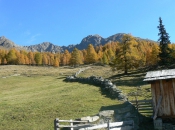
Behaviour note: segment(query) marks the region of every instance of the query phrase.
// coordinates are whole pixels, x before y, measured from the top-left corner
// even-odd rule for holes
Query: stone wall
[[[122,91],[117,88],[115,84],[113,84],[110,80],[106,79],[104,79],[101,77],[92,76],[84,78],[85,77],[78,77],[77,74],[76,72],[76,74],[72,76],[68,76],[65,80],[65,81],[70,82],[78,82],[83,83],[90,84],[101,87],[102,91],[110,92],[109,93],[109,94],[111,98],[120,100],[125,101],[127,100],[127,98],[123,93],[122,95]]]
[[[90,84],[97,86],[98,86],[104,91],[105,91],[109,92],[109,96],[114,99],[119,99],[117,100],[125,101],[123,105],[124,106],[119,109],[113,110],[108,110],[100,111],[97,115],[90,117],[91,116],[79,118],[81,119],[78,120],[89,120],[89,122],[95,122],[98,124],[102,124],[106,122],[105,120],[109,117],[111,118],[111,122],[130,121],[134,121],[135,128],[134,128],[135,130],[139,129],[139,124],[145,120],[145,117],[139,114],[137,110],[135,108],[131,103],[127,101],[127,97],[123,94],[122,95],[122,91],[118,89],[116,85],[112,83],[109,79],[105,79],[101,77],[92,76],[84,78],[85,77],[78,77],[79,74],[85,70],[86,69],[80,69],[75,75],[69,76],[65,79],[65,81],[70,82],[77,82],[81,83]]]

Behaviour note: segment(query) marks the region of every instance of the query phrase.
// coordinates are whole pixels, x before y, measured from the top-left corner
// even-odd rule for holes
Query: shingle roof
[[[142,81],[151,81],[163,79],[170,79],[175,78],[175,69],[168,69],[170,70],[165,70],[153,71],[147,72],[147,73],[144,80]]]

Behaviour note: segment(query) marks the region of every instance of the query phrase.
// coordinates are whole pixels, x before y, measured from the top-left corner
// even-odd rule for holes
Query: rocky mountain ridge
[[[80,44],[64,46],[58,46],[53,44],[49,42],[44,42],[39,44],[28,46],[20,46],[16,44],[12,41],[4,37],[5,36],[0,37],[0,48],[9,49],[13,48],[22,49],[29,51],[47,52],[54,52],[52,53],[60,52],[64,52],[66,49],[71,52],[75,47],[80,50],[86,49],[90,43],[91,44],[94,46],[103,45],[104,45],[109,42],[115,41],[119,41],[120,43],[122,36],[123,38],[124,33],[118,33],[113,35],[108,37],[109,38],[104,38],[97,34],[95,35],[88,35],[87,37],[83,38]],[[145,40],[149,40],[147,39],[142,39]]]

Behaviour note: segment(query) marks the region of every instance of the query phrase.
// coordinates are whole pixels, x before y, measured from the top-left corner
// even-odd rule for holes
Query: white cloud
[[[29,31],[28,33],[25,33],[32,36],[29,36],[31,37],[27,40],[27,44],[33,44],[33,42],[34,42],[38,39],[36,38],[42,34],[38,33],[34,35],[32,35],[31,34]]]

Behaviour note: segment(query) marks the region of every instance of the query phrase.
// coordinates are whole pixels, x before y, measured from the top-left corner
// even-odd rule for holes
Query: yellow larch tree
[[[97,54],[92,44],[89,44],[87,49],[86,62],[87,63],[89,64],[97,62],[98,59]]]

